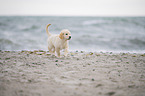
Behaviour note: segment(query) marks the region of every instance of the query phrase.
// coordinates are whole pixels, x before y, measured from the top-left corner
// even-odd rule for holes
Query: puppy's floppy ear
[[[60,39],[64,39],[63,33],[61,32],[59,36]]]

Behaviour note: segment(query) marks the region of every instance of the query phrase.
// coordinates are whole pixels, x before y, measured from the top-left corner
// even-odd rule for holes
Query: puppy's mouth
[[[71,40],[69,38],[66,40]]]

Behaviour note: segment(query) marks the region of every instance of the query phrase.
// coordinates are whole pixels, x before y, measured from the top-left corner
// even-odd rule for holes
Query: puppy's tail
[[[48,30],[48,27],[52,24],[48,24],[46,27],[46,30],[48,37],[51,35]]]

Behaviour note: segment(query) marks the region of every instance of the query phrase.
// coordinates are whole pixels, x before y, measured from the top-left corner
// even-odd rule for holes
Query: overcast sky
[[[0,15],[39,15],[37,16],[41,15],[50,16],[48,15],[55,16],[77,16],[145,16],[145,0],[0,0]]]

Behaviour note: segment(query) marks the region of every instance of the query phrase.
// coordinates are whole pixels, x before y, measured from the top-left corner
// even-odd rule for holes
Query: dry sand
[[[69,53],[68,57],[57,58],[54,56],[52,56],[44,51],[40,50],[39,52],[35,51],[23,51],[19,52],[11,51],[0,51],[0,96],[145,96],[145,54],[140,54],[120,53],[116,54],[112,53],[95,53],[79,52]]]

